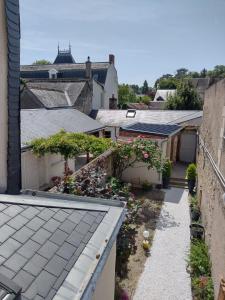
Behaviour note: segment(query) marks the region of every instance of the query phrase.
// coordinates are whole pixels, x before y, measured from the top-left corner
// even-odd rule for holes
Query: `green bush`
[[[151,191],[153,189],[153,185],[147,181],[144,181],[142,184],[142,189],[146,191]]]
[[[171,177],[172,167],[172,162],[170,160],[166,160],[164,164],[162,174],[163,178],[169,178]]]
[[[186,175],[188,180],[196,180],[197,175],[197,171],[196,166],[194,163],[190,163],[192,164],[189,164],[187,169],[186,171]]]
[[[211,276],[211,264],[208,253],[208,248],[204,241],[200,240],[193,240],[191,244],[191,247],[189,257],[189,265],[191,270],[192,286],[193,293],[194,299],[199,300],[213,300],[214,298],[214,293],[213,284]]]

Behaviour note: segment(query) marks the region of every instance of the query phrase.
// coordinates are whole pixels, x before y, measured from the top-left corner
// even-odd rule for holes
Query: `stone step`
[[[181,178],[171,177],[170,181],[183,182],[187,183],[187,179],[185,178]]]

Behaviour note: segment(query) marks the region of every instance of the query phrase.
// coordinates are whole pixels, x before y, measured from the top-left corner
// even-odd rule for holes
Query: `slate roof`
[[[90,116],[102,124],[102,125],[107,126],[120,127],[130,125],[136,122],[155,124],[180,124],[183,122],[194,120],[198,118],[202,119],[203,111],[190,111],[162,110],[136,110],[135,118],[126,118],[127,110],[101,110],[95,110],[91,112]]]
[[[32,93],[36,100],[40,102],[43,106],[47,108],[60,107],[73,106],[87,83],[86,81],[75,81],[69,82],[53,81],[55,82],[49,81],[40,81],[36,82],[35,81],[31,82],[28,82],[26,85],[30,92]],[[27,95],[22,93],[21,97],[21,101],[23,104],[23,98],[26,99]],[[30,100],[32,101],[32,96]]]
[[[156,93],[153,101],[160,101],[156,99],[160,98],[164,100],[161,101],[166,101],[169,95],[173,95],[176,91],[177,90],[164,90],[158,89]]]
[[[75,61],[70,51],[59,51],[56,58],[54,62],[54,64],[62,64],[75,63]]]
[[[133,123],[135,124],[123,127],[122,128],[123,130],[128,131],[133,131],[142,133],[146,133],[155,135],[170,136],[182,129],[182,127],[177,125],[158,124],[137,123]]]
[[[72,108],[65,108],[48,110],[43,108],[39,109],[27,109],[21,110],[21,144],[22,148],[27,147],[27,143],[36,138],[47,137],[56,133],[63,129],[68,132],[77,132],[84,133],[97,131],[105,127],[97,121],[93,119],[81,112]]]
[[[86,64],[84,63],[75,63],[73,64],[62,64],[40,65],[27,65],[21,66],[20,71],[21,69],[21,77],[25,79],[48,79],[49,77],[49,70],[54,69],[58,71],[57,77],[60,78],[65,78],[69,79],[73,78],[82,79],[86,78],[86,72],[85,74]],[[96,80],[102,84],[105,84],[106,77],[107,75],[107,71],[111,63],[107,62],[92,62],[92,77]]]
[[[97,253],[103,259],[107,247],[111,247],[113,242],[113,233],[117,234],[123,218],[124,209],[122,203],[118,202],[115,204],[103,199],[102,201],[105,205],[99,204],[96,199],[81,198],[59,195],[51,195],[46,193],[34,196],[30,195],[8,196],[10,195],[0,195],[0,273],[7,277],[22,288],[22,295],[21,300],[42,300],[40,299],[50,300],[75,299],[75,296],[80,296],[78,298],[88,291],[93,275],[99,266],[99,261],[96,257]]]

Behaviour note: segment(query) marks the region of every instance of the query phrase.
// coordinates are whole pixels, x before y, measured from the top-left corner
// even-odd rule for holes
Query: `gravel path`
[[[190,237],[189,226],[190,222],[188,202],[188,192],[185,190],[177,188],[172,188],[166,192],[165,200],[156,229],[150,256],[146,261],[144,270],[139,280],[137,288],[133,300],[192,300],[191,289],[191,283],[189,274],[186,271],[186,263],[190,242]]]

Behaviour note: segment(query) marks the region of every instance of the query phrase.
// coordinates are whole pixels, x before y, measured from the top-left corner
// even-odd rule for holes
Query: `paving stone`
[[[41,228],[32,236],[32,240],[34,240],[35,241],[41,245],[43,245],[46,240],[51,236],[51,233],[46,230],[42,228]]]
[[[6,241],[15,231],[15,229],[14,229],[6,224],[4,225],[0,228],[1,231],[0,232],[1,232],[0,237],[0,242],[2,243]]]
[[[17,275],[13,278],[13,281],[19,285],[21,288],[22,286],[22,292],[23,292],[27,289],[34,279],[35,277],[23,270],[20,270]]]
[[[28,262],[23,268],[25,270],[31,274],[35,276],[37,276],[41,271],[47,263],[48,261],[48,260],[38,254],[35,254]]]
[[[13,238],[22,243],[25,243],[34,233],[34,231],[26,227],[22,227],[21,229],[16,232],[13,236]]]
[[[19,253],[23,256],[28,259],[32,257],[37,251],[40,247],[40,244],[37,243],[31,240],[29,240],[18,250],[18,254]]]
[[[27,227],[35,231],[37,231],[45,222],[44,220],[39,218],[40,217],[35,217],[25,225],[27,226]]]
[[[45,270],[54,275],[58,277],[60,275],[67,263],[67,261],[61,257],[60,257],[57,255],[55,255],[48,263],[45,267]]]
[[[21,254],[16,253],[12,255],[4,264],[6,267],[16,272],[20,270],[25,264],[27,261],[27,259],[20,255]]]
[[[0,255],[6,258],[8,258],[22,245],[19,242],[11,238],[10,237],[7,241],[0,246]]]
[[[50,240],[51,241],[56,244],[60,246],[62,245],[67,238],[69,236],[66,233],[61,230],[58,229],[51,237]]]
[[[50,241],[48,241],[39,249],[38,253],[47,259],[50,259],[55,253],[59,248],[59,246],[55,244]]]

